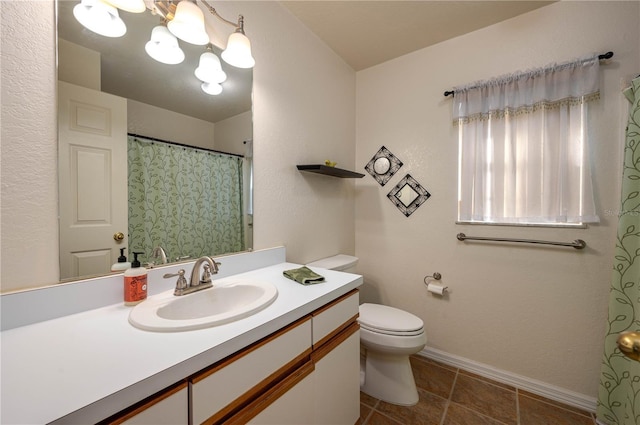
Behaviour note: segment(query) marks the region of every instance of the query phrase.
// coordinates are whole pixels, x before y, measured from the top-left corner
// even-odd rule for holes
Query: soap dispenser
[[[131,263],[131,267],[124,272],[124,304],[128,306],[132,306],[137,304],[146,299],[147,295],[147,270],[143,266],[142,268],[138,259],[138,255],[143,253],[137,252],[133,252],[134,258],[133,262]]]
[[[124,250],[127,248],[121,248],[120,251],[120,255],[118,258],[117,262],[112,265],[111,270],[113,272],[120,271],[124,271],[130,268],[131,267],[131,263],[127,261],[127,259],[125,255],[124,254]]]

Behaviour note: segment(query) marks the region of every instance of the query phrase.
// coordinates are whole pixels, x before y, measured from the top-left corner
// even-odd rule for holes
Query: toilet
[[[419,398],[409,358],[410,355],[417,353],[424,348],[427,339],[424,330],[424,322],[418,317],[400,309],[379,304],[364,303],[359,306],[359,314],[361,353],[361,391],[371,396],[389,403],[406,406],[416,405]],[[340,254],[307,264],[307,266],[317,267],[354,273],[358,258],[348,255]]]

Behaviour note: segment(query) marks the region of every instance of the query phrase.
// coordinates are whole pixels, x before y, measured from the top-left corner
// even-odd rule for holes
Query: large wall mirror
[[[220,61],[226,75],[221,94],[207,94],[194,72],[207,48],[178,41],[186,59],[181,64],[169,65],[153,60],[144,50],[153,30],[162,20],[148,10],[143,13],[119,12],[127,28],[125,35],[117,38],[101,36],[83,27],[74,17],[73,10],[80,1],[57,1],[58,49],[58,107],[60,223],[60,281],[66,281],[109,273],[123,250],[130,262],[137,251],[143,264],[182,261],[202,255],[218,255],[252,249],[252,70],[236,68]],[[210,44],[211,51],[219,56],[221,50]]]

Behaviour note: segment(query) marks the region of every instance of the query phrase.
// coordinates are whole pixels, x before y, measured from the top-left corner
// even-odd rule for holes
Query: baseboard
[[[425,347],[418,355],[452,366],[462,369],[493,380],[499,382],[504,383],[567,405],[573,406],[591,412],[595,412],[597,403],[596,398],[590,397],[549,384],[499,369],[465,358],[451,354],[429,347]]]

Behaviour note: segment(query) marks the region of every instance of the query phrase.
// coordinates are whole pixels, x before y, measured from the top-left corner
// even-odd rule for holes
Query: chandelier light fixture
[[[82,0],[73,9],[74,16],[84,27],[98,34],[108,37],[122,37],[126,32],[126,25],[119,15],[118,10],[134,13],[141,13],[148,11],[162,18],[162,23],[152,29],[150,39],[145,46],[145,50],[150,57],[159,62],[172,65],[183,62],[186,56],[178,44],[178,39],[191,44],[206,46],[205,52],[201,55],[198,67],[195,71],[195,75],[202,83],[201,88],[206,94],[215,95],[222,93],[222,84],[227,77],[221,66],[220,60],[213,52],[209,36],[205,30],[204,14],[198,3],[202,3],[207,10],[220,21],[235,28],[228,38],[226,49],[221,53],[222,59],[229,65],[240,68],[251,68],[256,64],[251,52],[251,44],[244,31],[244,17],[239,15],[237,23],[224,19],[213,7],[203,0],[162,0]]]

